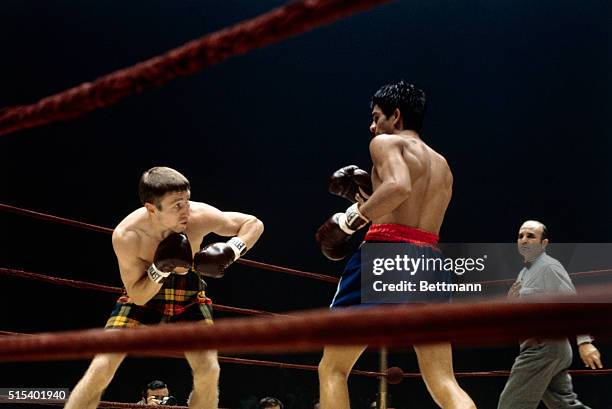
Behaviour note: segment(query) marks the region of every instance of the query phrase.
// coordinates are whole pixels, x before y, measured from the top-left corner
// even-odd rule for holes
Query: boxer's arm
[[[153,282],[147,275],[146,271],[149,266],[146,262],[137,256],[140,242],[140,239],[136,233],[132,232],[126,232],[119,230],[115,230],[112,238],[112,242],[118,262],[122,281],[129,296],[132,302],[138,305],[143,305],[159,292],[162,284]]]
[[[373,220],[381,217],[391,212],[407,199],[412,191],[412,181],[422,174],[423,166],[417,156],[412,152],[403,152],[404,148],[398,142],[396,137],[388,135],[379,135],[370,142],[370,152],[374,168],[381,182],[368,200],[358,208],[367,219]]]
[[[220,224],[217,229],[213,230],[214,233],[224,236],[236,236],[244,241],[248,250],[256,243],[263,232],[264,228],[263,223],[254,216],[237,212],[221,212],[221,219],[219,219]]]
[[[196,208],[192,207],[193,212],[192,215],[194,225],[200,230],[210,232],[227,237],[235,236],[242,240],[246,245],[247,250],[252,248],[263,232],[264,226],[262,222],[254,216],[236,212],[223,212],[216,208],[209,205],[201,204]]]
[[[227,268],[240,257],[244,255],[255,243],[263,232],[263,223],[253,216],[235,212],[222,212],[217,209],[211,207],[206,209],[202,222],[205,222],[210,231],[222,236],[234,236],[225,243],[221,242],[215,243],[202,247],[201,250],[194,255],[194,269],[199,273],[205,276],[216,278],[223,277]]]

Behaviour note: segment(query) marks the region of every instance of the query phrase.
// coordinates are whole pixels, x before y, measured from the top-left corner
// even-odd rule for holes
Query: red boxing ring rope
[[[530,337],[561,337],[576,333],[586,333],[596,328],[595,336],[606,337],[612,336],[612,304],[592,302],[608,300],[606,292],[593,291],[571,299],[575,302],[567,303],[568,297],[552,297],[547,300],[556,303],[536,304],[518,304],[426,305],[422,306],[404,305],[341,311],[312,311],[293,314],[289,317],[277,316],[228,319],[218,320],[214,326],[183,323],[137,329],[132,331],[105,331],[101,329],[40,334],[31,336],[8,336],[0,339],[0,360],[10,361],[66,359],[86,357],[102,352],[120,352],[127,353],[160,352],[217,349],[227,352],[257,352],[302,351],[318,349],[325,345],[352,345],[391,346],[448,341],[463,344],[485,344],[494,345],[516,340],[518,335]]]
[[[57,216],[25,209],[2,203],[0,203],[0,210],[31,217],[38,219],[81,228],[88,230],[112,234],[113,229]],[[241,258],[236,261],[237,263],[270,271],[280,272],[292,275],[338,284],[339,279],[325,274],[309,272],[299,270]],[[579,277],[603,275],[612,272],[612,269],[599,269],[595,270],[569,273],[570,277]],[[516,279],[500,279],[498,280],[490,280],[478,282],[481,284],[490,284],[495,285],[512,284]]]
[[[62,285],[75,288],[96,290],[105,292],[121,294],[123,290],[122,288],[103,285],[80,281],[54,277],[13,269],[0,267],[0,275],[23,278],[51,283],[51,284]],[[214,304],[215,310],[220,311],[238,313],[248,315],[283,315],[275,313],[261,310],[234,307],[218,304]]]
[[[88,356],[95,352],[166,351],[173,349],[223,349],[233,350],[253,348],[257,351],[286,349],[290,345],[297,345],[300,350],[330,344],[366,343],[384,345],[409,341],[413,343],[438,341],[451,339],[466,342],[477,340],[492,343],[514,339],[517,333],[556,336],[566,335],[570,328],[579,332],[589,326],[605,327],[600,334],[610,336],[610,304],[496,304],[463,306],[427,306],[420,308],[397,306],[366,311],[318,312],[299,313],[290,317],[263,311],[216,305],[217,310],[253,315],[277,315],[263,319],[222,320],[212,329],[190,324],[180,324],[162,329],[169,342],[156,343],[149,340],[160,328],[146,328],[133,332],[108,334],[102,330],[72,331],[54,334],[17,334],[0,330],[7,339],[0,339],[0,357],[6,361]],[[302,0],[292,2],[260,16],[190,42],[169,52],[44,99],[32,105],[0,109],[0,135],[57,121],[74,118],[91,111],[111,105],[126,97],[163,84],[179,76],[191,75],[206,67],[257,48],[265,46],[390,0]],[[0,274],[44,281],[56,284],[115,293],[121,293],[121,288],[46,276],[14,269],[0,268]],[[1,204],[0,209],[99,232],[112,233],[112,229]],[[339,282],[337,278],[240,258],[240,264],[333,283]],[[317,366],[227,357],[219,357],[220,362],[316,371]],[[457,372],[456,377],[491,377],[508,376],[509,371],[487,371],[483,372]],[[155,406],[103,401],[98,406],[105,408],[151,408]],[[612,268],[574,273],[573,276],[589,276],[612,272]],[[599,375],[612,373],[612,370],[586,371],[569,371],[575,375]],[[44,402],[34,401],[7,402],[43,405],[61,405],[63,400]],[[353,374],[374,377],[386,376],[380,372],[353,370]],[[500,330],[487,330],[492,322],[507,325]],[[598,314],[599,318],[587,322],[580,314]],[[486,281],[490,284],[511,284],[514,280]],[[404,378],[416,378],[421,374],[405,373]],[[561,324],[555,317],[565,315]],[[144,339],[147,349],[141,346]],[[0,396],[0,403],[6,403]]]
[[[253,19],[245,21],[192,41],[153,58],[103,76],[92,82],[87,82],[57,94],[45,98],[31,105],[6,108],[0,111],[0,135],[57,121],[75,118],[87,112],[112,105],[128,96],[139,93],[149,88],[160,86],[177,77],[195,74],[206,67],[220,62],[230,57],[242,54],[256,48],[261,48],[353,14],[392,1],[390,0],[297,0],[272,10]]]
[[[56,216],[21,208],[14,206],[0,203],[0,210],[31,217],[42,220],[55,222],[60,224],[83,228],[83,229],[112,234],[113,229]],[[270,271],[280,272],[326,282],[337,283],[340,279],[328,275],[317,273],[307,272],[280,266],[255,261],[241,258],[236,261],[236,263],[264,269]]]

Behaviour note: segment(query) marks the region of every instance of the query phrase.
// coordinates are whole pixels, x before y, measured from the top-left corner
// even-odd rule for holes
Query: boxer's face
[[[372,112],[372,121],[369,128],[370,132],[375,136],[382,134],[392,134],[394,130],[393,120],[385,115],[378,105],[374,105]]]
[[[548,243],[548,239],[542,240],[542,234],[543,230],[542,225],[532,222],[525,222],[519,230],[517,240],[517,245],[519,253],[527,260],[532,260],[542,253]]]
[[[161,209],[157,209],[157,213],[160,221],[163,226],[177,233],[183,233],[186,231],[190,213],[190,204],[189,200],[190,196],[190,191],[180,191],[178,192],[170,192],[163,196],[160,202]]]

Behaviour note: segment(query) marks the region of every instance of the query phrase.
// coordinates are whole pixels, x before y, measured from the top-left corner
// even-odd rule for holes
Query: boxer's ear
[[[394,127],[401,128],[403,127],[403,121],[402,117],[401,112],[398,107],[396,108],[391,116],[392,123]]]
[[[154,204],[146,202],[145,204],[144,202],[144,206],[149,214],[155,214],[157,210],[158,211],[157,207]]]

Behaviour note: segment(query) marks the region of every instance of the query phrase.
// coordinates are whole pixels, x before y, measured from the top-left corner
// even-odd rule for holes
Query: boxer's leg
[[[323,357],[318,367],[320,391],[320,405],[321,409],[350,409],[350,402],[347,381],[349,374],[357,360],[366,348],[365,346],[329,346],[325,347]]]
[[[102,394],[111,381],[116,371],[126,355],[124,354],[100,354],[95,356],[85,374],[72,391],[64,408],[67,409],[96,409]]]
[[[438,344],[413,345],[417,355],[420,371],[428,390],[434,401],[443,409],[475,409],[476,407],[474,403],[464,390],[458,384],[454,375],[452,361],[452,352],[451,345],[447,343],[442,343]]]

